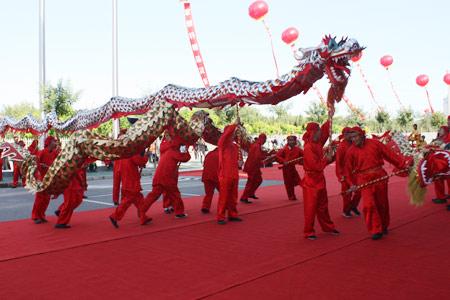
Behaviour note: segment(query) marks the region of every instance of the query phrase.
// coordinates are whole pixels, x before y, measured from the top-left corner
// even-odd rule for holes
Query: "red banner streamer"
[[[356,108],[354,106],[351,102],[349,98],[344,94],[342,98],[347,105],[350,109],[350,110],[358,115],[361,119],[363,121],[365,120],[365,116]]]
[[[190,3],[187,1],[183,3],[184,6],[185,22],[194,58],[199,72],[202,80],[205,87],[209,87],[209,82],[207,74],[203,60],[200,50],[199,44],[198,42],[193,20]]]
[[[399,95],[397,93],[392,80],[391,77],[389,69],[386,66],[385,70],[386,69],[388,76],[388,77],[391,87],[392,90],[401,108],[404,110],[405,108],[403,104],[400,99]]]
[[[324,98],[319,89],[315,86],[313,86],[313,88],[315,91],[320,100],[320,102],[324,105],[326,105],[326,102]]]

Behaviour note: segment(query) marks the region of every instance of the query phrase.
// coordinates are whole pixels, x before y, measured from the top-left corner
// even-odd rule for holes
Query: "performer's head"
[[[13,138],[15,143],[18,143],[19,142],[19,138],[16,134]]]
[[[413,129],[416,130],[417,130],[418,127],[417,124],[413,124]]]
[[[347,142],[351,142],[351,134],[352,132],[350,127],[344,127],[342,131],[342,135],[343,139],[347,141]]]
[[[351,128],[351,140],[353,144],[359,147],[362,146],[365,140],[365,131],[360,128],[359,126],[356,126]]]
[[[258,138],[258,141],[262,144],[264,144],[266,142],[267,138],[266,134],[265,133],[261,133]]]
[[[449,133],[449,127],[447,126],[441,126],[438,132],[438,138],[445,138]]]
[[[57,143],[56,139],[52,136],[47,136],[44,142],[44,147],[51,151],[55,149],[57,145]]]
[[[311,142],[318,142],[320,138],[321,134],[321,130],[319,124],[314,122],[309,122],[306,127],[306,131],[304,135],[303,136],[303,140],[306,142],[304,143]]]
[[[293,135],[291,135],[287,137],[287,142],[288,146],[293,147],[297,145],[297,137]]]

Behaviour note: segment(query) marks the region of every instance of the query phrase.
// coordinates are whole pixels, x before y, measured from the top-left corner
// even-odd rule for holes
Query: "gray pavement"
[[[96,173],[88,173],[88,190],[86,194],[88,196],[76,211],[84,211],[108,208],[113,208],[112,197],[112,172],[108,171],[104,171]],[[34,195],[21,187],[13,189],[9,188],[1,189],[0,196],[0,221],[24,219],[30,218],[32,208],[34,201]],[[179,181],[179,187],[183,198],[187,198],[193,196],[199,196],[204,195],[204,191],[203,184],[200,177],[196,176],[180,176]],[[146,176],[142,177],[141,183],[144,190],[144,195],[148,193],[151,189],[152,176],[151,176],[153,168],[149,168],[144,171]],[[52,214],[63,201],[63,197],[61,195],[59,198],[51,201],[46,215]],[[280,181],[272,180],[265,180],[261,186],[279,185],[284,184]],[[239,189],[241,190],[245,187],[246,179],[239,181]],[[109,178],[99,178],[106,175]],[[186,168],[181,168],[181,170],[186,170]]]

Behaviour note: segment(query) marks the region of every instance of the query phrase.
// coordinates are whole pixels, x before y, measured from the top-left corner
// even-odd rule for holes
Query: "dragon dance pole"
[[[118,32],[117,13],[118,4],[117,6],[117,0],[112,0],[112,96],[117,98],[118,94]],[[120,129],[120,119],[113,119],[113,138],[115,139],[118,137]]]
[[[41,116],[42,120],[44,120],[45,116],[43,105],[44,100],[45,96],[46,84],[46,61],[45,40],[46,42],[45,35],[45,0],[40,0],[39,3],[39,109]],[[39,142],[39,146],[43,149],[45,137],[45,133],[40,136]]]
[[[354,191],[358,190],[365,188],[369,186],[380,182],[386,180],[390,179],[389,178],[405,172],[408,172],[410,168],[409,167],[392,173],[375,179],[367,182],[363,184],[359,185],[356,186],[356,190]],[[339,194],[344,194],[348,193],[353,192],[352,188],[342,192]]]

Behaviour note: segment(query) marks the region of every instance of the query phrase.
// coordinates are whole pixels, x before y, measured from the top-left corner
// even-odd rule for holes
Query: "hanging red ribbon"
[[[372,101],[374,102],[378,109],[378,111],[381,111],[382,109],[378,103],[375,98],[374,93],[361,67],[359,63],[360,62],[356,63],[356,64],[361,76],[362,77],[371,96]]]
[[[348,97],[344,94],[342,98],[347,105],[350,109],[353,112],[357,114],[361,119],[363,121],[365,120],[365,116],[357,109],[355,108]]]
[[[209,82],[207,74],[203,60],[200,50],[199,44],[197,39],[197,35],[195,29],[191,10],[191,6],[188,0],[182,4],[184,5],[185,22],[191,47],[196,64],[202,80],[205,87],[209,87]]]
[[[324,98],[319,89],[315,86],[313,86],[313,88],[315,91],[320,100],[321,104],[326,105],[326,102]]]
[[[429,93],[426,87],[425,88],[426,94],[429,106],[432,114],[434,114],[434,110],[432,106],[430,98]]]
[[[388,79],[390,83],[392,91],[393,91],[394,95],[400,106],[404,111],[405,108],[403,104],[400,99],[399,95],[398,95],[394,86],[394,84],[391,78],[390,72],[388,67],[385,68],[388,75]]]
[[[276,75],[278,79],[279,77],[279,73],[278,64],[276,58],[273,42],[272,35],[270,29],[264,19],[262,19],[262,22],[267,33],[268,34],[271,46],[271,49],[274,62],[276,70]]]

